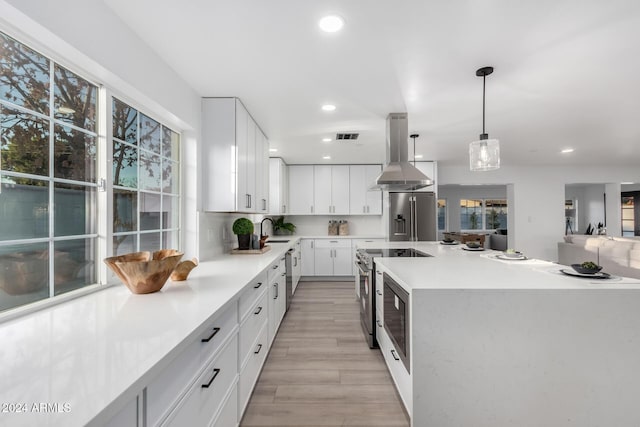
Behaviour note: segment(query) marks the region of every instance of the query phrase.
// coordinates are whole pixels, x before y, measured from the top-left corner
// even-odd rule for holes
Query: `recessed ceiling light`
[[[322,142],[330,142],[333,140],[330,138],[324,138],[323,137]]]
[[[329,33],[333,33],[339,31],[343,28],[344,24],[344,20],[342,17],[335,15],[329,15],[324,17],[320,20],[318,24],[321,29],[322,30]]]
[[[416,154],[414,157],[416,158],[414,159],[422,159],[423,157],[424,156],[420,154]]]
[[[321,107],[323,111],[334,111],[336,108],[336,106],[331,104],[325,104]]]
[[[570,153],[574,152],[574,149],[572,148],[569,148],[561,150],[561,153]]]
[[[331,156],[329,155],[324,155],[323,158],[325,160],[330,160],[331,158]]]
[[[269,152],[276,152],[279,150],[276,148],[271,148],[270,147]]]

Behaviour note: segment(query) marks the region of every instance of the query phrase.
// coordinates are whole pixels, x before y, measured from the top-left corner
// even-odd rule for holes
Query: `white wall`
[[[355,236],[378,237],[384,237],[387,230],[383,227],[382,216],[344,216],[334,215],[324,216],[287,216],[286,219],[296,225],[296,234],[300,235],[315,236],[323,236],[328,234],[328,224],[329,220],[345,220],[349,222],[349,234]]]
[[[565,184],[580,182],[618,183],[623,182],[640,182],[640,168],[605,166],[583,167],[527,167],[503,166],[500,170],[489,172],[470,172],[467,167],[455,167],[439,165],[439,184],[508,184],[513,185],[513,200],[507,197],[509,205],[509,218],[514,221],[514,225],[509,227],[509,246],[522,251],[533,257],[557,261],[557,244],[564,232],[564,214]],[[612,202],[617,199],[619,205],[619,193],[608,197]]]
[[[0,30],[16,38],[55,60],[59,63],[108,88],[118,97],[169,125],[182,134],[183,196],[182,212],[184,220],[183,247],[186,259],[198,255],[197,217],[198,189],[198,142],[200,138],[200,96],[107,7],[102,0],[0,0]]]

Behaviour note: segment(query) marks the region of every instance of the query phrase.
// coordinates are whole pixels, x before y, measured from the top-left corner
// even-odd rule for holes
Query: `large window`
[[[507,229],[507,204],[506,200],[494,199],[462,199],[460,202],[460,218],[462,230],[484,230]]]
[[[179,242],[179,135],[172,130],[117,99],[113,98],[112,105],[113,145],[113,252],[117,255],[142,250],[154,251],[164,248],[178,248]]]
[[[100,110],[98,86],[5,34],[0,33],[0,312],[98,283],[104,280],[100,275],[98,253],[111,255],[104,240],[98,238],[99,225],[113,222],[113,252],[120,253],[146,249],[179,248],[179,162],[179,134],[115,99],[113,110],[113,163],[114,183],[104,186],[97,174],[99,161],[106,162],[107,149],[98,139],[98,123],[110,123],[107,111]],[[113,217],[108,219],[106,206],[98,207],[98,191],[113,191]]]
[[[628,237],[629,236],[640,236],[640,191],[636,191],[632,192],[621,192],[621,214],[622,236]]]
[[[447,224],[446,217],[447,213],[446,204],[446,199],[438,199],[437,204],[437,217],[438,231],[447,231]]]

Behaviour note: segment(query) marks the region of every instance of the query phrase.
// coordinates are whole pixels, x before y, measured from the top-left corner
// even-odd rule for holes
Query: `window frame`
[[[509,216],[508,207],[508,199],[497,198],[493,197],[486,197],[482,198],[462,198],[458,200],[458,205],[462,208],[462,201],[480,201],[480,224],[481,228],[475,229],[468,229],[462,228],[462,210],[460,212],[458,219],[460,226],[460,231],[467,233],[475,233],[482,232],[495,231],[496,229],[491,228],[487,229],[486,218],[487,201],[504,201],[507,211],[507,221]]]
[[[108,288],[119,283],[109,271],[102,260],[113,253],[113,214],[112,147],[113,136],[112,127],[112,106],[111,99],[115,97],[131,106],[141,113],[175,132],[179,138],[178,149],[178,164],[176,193],[178,218],[177,227],[163,230],[177,232],[176,249],[183,250],[185,234],[184,229],[184,147],[183,138],[184,130],[169,111],[155,105],[145,105],[153,100],[141,101],[124,94],[116,87],[106,87],[92,73],[86,72],[84,67],[65,58],[42,43],[19,30],[0,25],[0,32],[49,60],[49,115],[33,111],[9,101],[2,100],[2,104],[7,107],[48,121],[49,165],[49,172],[48,176],[3,170],[2,175],[46,181],[48,185],[48,237],[7,240],[0,242],[1,246],[35,243],[47,243],[50,253],[53,253],[54,242],[95,238],[94,259],[95,282],[55,296],[54,260],[51,256],[48,261],[49,274],[48,285],[49,296],[45,298],[0,311],[0,323],[55,305]],[[96,100],[95,131],[91,131],[81,128],[55,117],[54,99],[55,95],[55,73],[56,67],[64,68],[96,87]],[[55,207],[54,202],[55,182],[95,188],[95,214],[96,228],[94,233],[68,236],[55,236]],[[56,125],[67,127],[95,138],[95,182],[75,180],[55,177],[55,171],[52,167]]]

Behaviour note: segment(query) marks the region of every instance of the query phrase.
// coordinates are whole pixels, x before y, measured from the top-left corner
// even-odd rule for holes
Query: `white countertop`
[[[379,239],[386,240],[386,237],[382,235],[332,235],[334,236],[328,235],[306,235],[302,236],[297,236],[303,239]],[[274,236],[273,238],[277,240],[282,236]],[[286,238],[286,235],[281,237]]]
[[[167,282],[160,292],[144,295],[134,295],[123,285],[115,286],[0,324],[0,404],[26,404],[27,413],[0,413],[0,426],[81,426],[89,423],[100,425],[114,415],[154,377],[200,332],[203,324],[221,308],[234,299],[245,286],[286,252],[298,240],[297,235],[287,243],[272,243],[272,250],[262,255],[222,255],[211,261],[201,263],[184,282]],[[41,403],[58,403],[61,412],[34,413],[32,407]]]
[[[640,289],[640,280],[627,278],[613,277],[605,280],[567,276],[558,270],[572,268],[541,260],[526,260],[504,261],[492,257],[502,252],[489,250],[475,252],[463,250],[461,245],[448,246],[435,242],[381,242],[358,245],[363,248],[397,248],[404,247],[417,249],[434,256],[423,258],[375,258],[375,263],[388,269],[391,274],[400,284],[408,289],[613,289]]]

